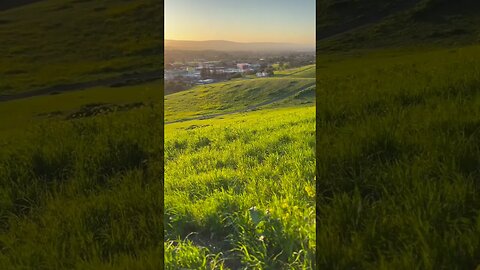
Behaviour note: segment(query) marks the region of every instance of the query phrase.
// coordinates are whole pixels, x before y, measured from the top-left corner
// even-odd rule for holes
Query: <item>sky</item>
[[[165,39],[178,40],[226,40],[240,42],[282,42],[314,45],[315,41],[315,31],[316,7],[315,0],[165,0]]]

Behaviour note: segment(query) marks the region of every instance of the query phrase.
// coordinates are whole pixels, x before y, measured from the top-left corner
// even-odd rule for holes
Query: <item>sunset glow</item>
[[[240,1],[232,0],[165,0],[165,39],[182,40],[227,40],[241,42],[283,42],[288,43],[315,44],[315,1],[311,0],[265,0],[261,1],[253,0]]]

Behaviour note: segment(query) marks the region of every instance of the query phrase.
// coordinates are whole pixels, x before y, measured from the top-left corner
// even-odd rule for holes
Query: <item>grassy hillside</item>
[[[0,56],[0,94],[18,93],[56,85],[88,81],[135,72],[158,70],[162,67],[161,47],[163,42],[161,38],[163,18],[163,9],[160,2],[151,0],[132,1],[110,0],[101,2],[90,0],[47,0],[0,12]]]
[[[480,264],[480,201],[478,196],[480,172],[480,47],[476,44],[480,33],[479,22],[480,6],[477,1],[420,0],[414,6],[391,12],[382,7],[374,8],[380,15],[354,27],[342,29],[335,35],[318,41],[317,75],[318,80],[317,91],[317,267],[328,269],[477,269]],[[345,7],[365,8],[376,1],[323,1],[327,3],[343,3]],[[344,25],[331,16],[353,11],[337,7],[333,13],[326,10],[333,25]],[[370,12],[361,12],[358,21]],[[396,1],[381,1],[388,5]]]
[[[167,122],[165,129],[165,210],[166,226],[165,257],[166,269],[238,269],[242,267],[264,269],[315,269],[314,152],[314,110],[313,101],[315,93],[314,65],[280,72],[275,78],[248,78],[195,87],[190,90],[165,96],[165,118]]]
[[[480,176],[480,46],[451,48],[397,49],[368,50],[337,54],[323,54],[318,58],[317,119],[317,267],[328,269],[475,269],[480,263],[480,205],[478,180]]]
[[[326,0],[324,12],[326,20],[336,27],[335,35],[318,35],[319,41],[317,47],[321,50],[346,50],[363,48],[413,46],[456,46],[477,43],[480,37],[480,4],[474,0],[449,1],[441,0],[393,1],[375,1],[371,0],[355,1],[340,1]],[[353,18],[348,14],[355,11],[358,17],[357,22],[340,27],[345,24],[339,19],[344,18]],[[330,34],[328,27],[319,29],[320,33]],[[321,26],[323,20],[319,20],[317,27]],[[397,8],[387,8],[396,4]],[[379,14],[374,17],[371,13]],[[402,6],[398,2],[403,2]],[[371,19],[361,19],[370,17]]]
[[[224,82],[207,85],[197,86],[189,90],[165,96],[165,119],[167,122],[175,120],[222,113],[233,113],[241,110],[252,109],[280,101],[299,93],[304,90],[314,87],[316,83],[314,78],[303,78],[282,77],[278,78],[243,79]],[[314,91],[311,91],[310,99],[313,97]]]
[[[0,218],[0,264],[3,269],[159,269],[163,264],[163,257],[157,256],[163,252],[163,181],[158,181],[163,175],[163,127],[160,120],[163,116],[161,97],[164,82],[154,82],[142,85],[110,88],[101,87],[55,95],[41,96],[0,103]]]
[[[316,21],[317,25],[317,38],[323,38],[331,36],[361,25],[378,21],[387,16],[400,10],[407,9],[413,5],[417,0],[391,0],[387,1],[377,0],[319,0],[317,3],[317,8],[318,12]]]
[[[314,107],[291,107],[304,103],[313,104],[315,82],[311,75],[312,67],[288,71],[282,77],[266,79],[249,79],[211,85],[208,93],[200,87],[194,89],[183,99],[176,100],[175,107],[182,108],[186,115],[233,112],[227,108],[243,111],[252,104],[272,107],[256,112],[231,114],[212,119],[188,121],[168,125],[167,143],[169,160],[165,165],[168,171],[165,203],[169,206],[163,218],[162,178],[163,172],[163,128],[158,120],[163,114],[160,101],[154,102],[162,93],[163,82],[154,82],[135,86],[115,87],[100,87],[79,91],[1,102],[0,147],[0,171],[2,202],[0,209],[0,244],[5,247],[0,256],[0,263],[8,269],[36,268],[45,269],[85,268],[90,269],[158,269],[164,260],[159,256],[165,247],[167,268],[190,267],[235,268],[240,265],[251,266],[312,268],[315,247],[313,170],[314,166]],[[213,111],[202,111],[202,106],[190,106],[200,99],[196,94],[201,92],[227,106]],[[224,84],[241,85],[227,91],[219,91]],[[220,203],[212,204],[209,195],[218,198]],[[238,155],[224,159],[232,151]],[[300,78],[303,71],[310,78]],[[225,235],[231,228],[235,230],[233,234]],[[128,107],[139,102],[141,106]],[[216,160],[206,160],[213,155]],[[169,226],[163,231],[164,222]],[[299,167],[299,163],[311,165]],[[190,167],[193,171],[181,170]],[[202,205],[202,211],[195,210]]]
[[[160,269],[163,264],[163,230],[163,182],[158,180],[163,177],[163,127],[160,120],[163,116],[163,80],[130,86],[100,86],[80,91],[75,91],[0,102],[0,264],[2,269]],[[0,95],[29,92],[36,89],[80,82],[90,82],[100,79],[160,69],[163,60],[160,53],[162,25],[162,9],[159,1],[133,1],[45,0],[0,12]]]
[[[25,128],[40,123],[45,123],[77,118],[86,118],[93,117],[100,114],[107,114],[117,111],[127,111],[131,109],[150,106],[152,104],[158,104],[162,96],[160,89],[164,86],[162,81],[133,86],[117,87],[96,87],[80,91],[74,91],[66,93],[54,95],[39,96],[25,99],[20,99],[7,102],[0,102],[0,132],[4,133],[11,132],[20,132]]]
[[[313,269],[315,249],[314,168],[314,143],[315,139],[314,124],[314,106],[307,107],[279,109],[228,116],[223,119],[200,120],[167,125],[165,143],[165,217],[167,221],[165,255],[167,269],[205,269],[214,265],[237,269],[241,266],[265,269]]]
[[[50,121],[23,129],[22,133],[11,135],[1,133],[0,140],[0,193],[1,198],[0,211],[0,264],[3,269],[159,269],[164,262],[161,256],[163,237],[162,196],[163,182],[159,180],[163,173],[162,127],[158,121],[162,116],[162,110],[157,106],[101,116],[64,121]]]
[[[286,76],[296,78],[311,78],[315,79],[316,77],[316,66],[314,65],[307,65],[307,66],[296,68],[287,69],[283,70],[277,71],[274,73],[276,77],[282,77]]]

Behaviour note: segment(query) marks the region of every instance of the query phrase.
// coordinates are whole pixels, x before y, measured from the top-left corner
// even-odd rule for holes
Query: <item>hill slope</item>
[[[189,90],[165,96],[165,107],[166,109],[165,118],[167,122],[174,120],[196,117],[199,118],[211,115],[239,112],[239,111],[250,110],[275,103],[293,96],[303,91],[309,91],[310,102],[313,102],[315,86],[316,82],[314,78],[304,78],[281,77],[277,78],[246,79],[230,81],[195,87]],[[298,101],[304,101],[305,98],[298,97]]]
[[[282,108],[230,115],[224,117],[205,120],[197,120],[166,125],[165,148],[165,204],[166,230],[165,257],[166,269],[238,269],[259,267],[263,269],[314,269],[315,245],[314,172],[315,106]]]
[[[87,90],[34,97],[25,96],[21,99],[0,102],[0,247],[0,264],[2,269],[160,269],[163,265],[163,233],[163,182],[158,180],[163,177],[163,127],[160,120],[163,116],[163,80],[146,84],[93,87],[92,82],[129,73],[161,70],[162,63],[161,46],[162,18],[161,1],[83,0],[45,0],[0,12],[0,94],[23,93],[38,89],[58,89],[54,86],[85,82]]]
[[[479,40],[480,30],[480,4],[476,0],[446,1],[442,0],[388,1],[361,0],[357,1],[343,0],[345,1],[326,0],[322,2],[325,7],[317,26],[319,31],[317,48],[321,50],[343,50],[363,48],[401,46],[424,45],[430,46],[464,44],[470,44]],[[350,18],[344,23],[341,18]],[[356,14],[352,18],[352,11]]]
[[[478,45],[480,29],[480,2],[473,0],[422,0],[402,10],[389,10],[388,6],[400,1],[346,0],[342,1],[324,0],[330,4],[324,19],[339,29],[346,24],[339,21],[343,15],[376,5],[375,10],[358,13],[357,22],[377,11],[376,18],[319,40],[317,64],[317,204],[317,266],[322,269],[478,269],[480,262],[480,201],[478,196],[480,172],[480,49]]]
[[[0,11],[8,10],[9,9],[21,7],[21,6],[37,2],[42,0],[3,0],[1,1],[0,2]]]
[[[480,5],[478,1],[421,0],[412,7],[396,12],[389,12],[377,8],[383,16],[375,22],[352,28],[319,41],[317,64],[317,214],[317,267],[324,269],[476,269],[480,264],[480,214],[479,186],[480,168],[480,48],[477,43],[480,26]],[[381,2],[364,0],[350,1],[324,1],[367,6]],[[381,1],[393,4],[398,1]],[[337,13],[346,15],[338,8]]]
[[[317,16],[317,39],[322,39],[342,33],[366,24],[377,22],[390,15],[410,8],[419,2],[418,0],[392,0],[388,1],[368,0],[321,0],[317,2],[319,12]]]
[[[165,96],[165,207],[166,224],[165,261],[167,269],[315,269],[314,168],[315,113],[314,100],[316,80],[312,75],[315,65],[284,71],[272,78],[247,78],[194,87],[193,89]]]
[[[151,0],[143,0],[131,2],[118,0],[97,1],[85,0],[50,0],[41,1],[5,11],[0,11],[0,56],[0,94],[18,93],[56,85],[95,80],[119,76],[125,73],[153,71],[158,71],[162,68],[161,39],[163,16],[161,2]]]

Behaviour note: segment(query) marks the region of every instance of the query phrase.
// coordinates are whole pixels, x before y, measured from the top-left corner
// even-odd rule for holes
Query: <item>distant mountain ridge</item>
[[[182,50],[205,50],[228,51],[315,51],[315,45],[302,44],[286,43],[264,42],[249,42],[249,43],[220,40],[192,41],[186,40],[165,40],[165,49]]]

